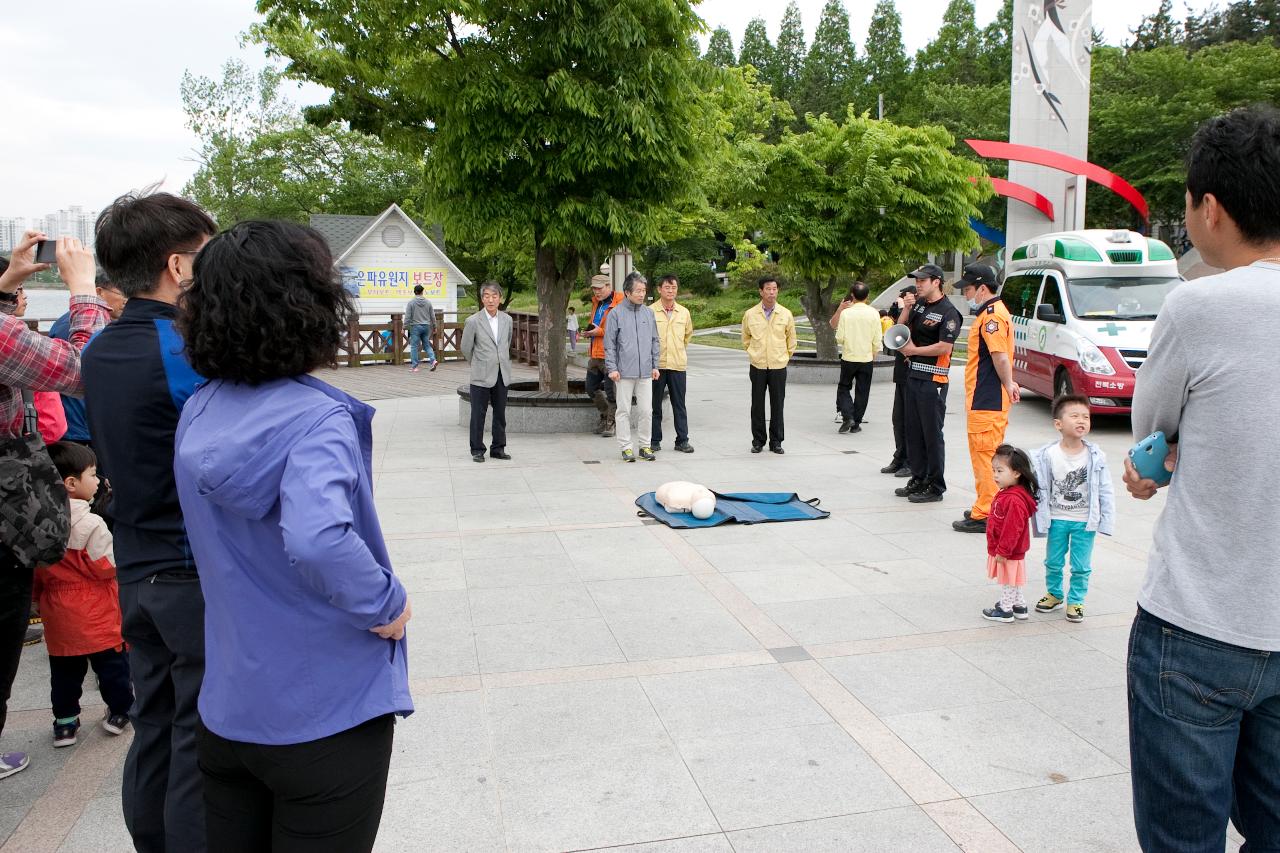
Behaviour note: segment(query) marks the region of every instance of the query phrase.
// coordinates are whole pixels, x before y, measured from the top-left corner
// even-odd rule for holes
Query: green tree
[[[750,65],[756,69],[759,81],[766,84],[773,83],[774,49],[769,40],[764,19],[757,16],[749,22],[744,33],[738,63],[742,66]]]
[[[1197,127],[1207,119],[1237,107],[1260,101],[1275,103],[1280,100],[1280,48],[1267,42],[1252,43],[1236,42],[1201,49],[1188,55],[1184,47],[1172,46],[1129,52],[1111,46],[1095,50],[1092,63],[1093,93],[1090,116],[1090,159],[1124,177],[1146,197],[1153,221],[1180,222],[1184,211],[1185,159],[1188,144]],[[1088,222],[1096,227],[1135,225],[1135,213],[1116,195],[1095,188],[1088,193]]]
[[[1236,41],[1255,42],[1264,40],[1280,47],[1280,0],[1238,0],[1228,4],[1224,10],[1214,5],[1200,15],[1189,15],[1185,25],[1186,43],[1191,50]]]
[[[421,159],[385,148],[377,138],[350,130],[335,122],[322,126],[306,125],[299,110],[279,94],[280,72],[270,68],[254,73],[238,60],[225,64],[221,81],[184,73],[181,90],[188,126],[200,140],[197,156],[199,167],[183,190],[224,224],[252,218],[286,219],[306,223],[312,213],[373,214],[394,202],[410,207],[421,199],[422,188]]]
[[[983,85],[999,85],[1008,82],[1011,76],[1012,58],[1013,0],[1004,0],[996,16],[982,31],[979,50],[979,73]]]
[[[314,119],[343,117],[355,127],[413,151],[427,151],[425,173],[428,196],[441,220],[463,239],[499,245],[524,244],[533,256],[540,312],[539,379],[545,390],[565,390],[567,374],[562,332],[566,305],[584,255],[657,242],[672,210],[695,206],[702,158],[696,127],[705,120],[705,99],[695,80],[700,64],[689,41],[702,24],[687,0],[414,0],[389,5],[352,0],[258,0],[266,21],[254,30],[273,53],[289,58],[288,74],[332,88],[330,103],[308,115]]]
[[[848,274],[863,278],[871,269],[894,266],[927,252],[976,247],[977,239],[967,222],[990,190],[979,165],[948,153],[953,141],[943,128],[909,127],[859,117],[851,111],[840,125],[828,117],[811,119],[808,132],[785,135],[765,173],[762,206],[764,233],[783,267],[806,285],[802,305],[816,335],[818,358],[836,357],[834,334],[828,324],[838,300],[837,285]]]
[[[709,38],[707,50],[703,57],[704,60],[720,67],[731,67],[737,65],[731,35],[726,27],[717,27]]]
[[[794,0],[790,1],[784,13],[777,42],[775,48],[771,82],[776,96],[789,100],[796,94],[806,55],[805,37],[799,7]]]
[[[914,65],[913,82],[916,89],[921,90],[930,83],[949,83],[970,84],[983,82],[979,60],[981,41],[975,18],[973,0],[950,0],[942,18],[942,24],[936,37],[917,53]]]
[[[1128,50],[1146,50],[1175,45],[1182,41],[1182,29],[1174,18],[1172,12],[1172,0],[1161,0],[1160,6],[1154,14],[1144,15],[1137,28],[1131,31],[1134,40],[1128,45]]]
[[[875,114],[879,95],[884,95],[886,117],[894,117],[906,98],[910,66],[903,43],[901,17],[893,0],[879,0],[874,8],[869,26],[865,48],[866,97],[860,106]]]
[[[813,42],[806,57],[792,104],[799,116],[808,113],[843,116],[849,103],[854,100],[860,69],[850,31],[849,16],[841,0],[827,0],[822,11]]]

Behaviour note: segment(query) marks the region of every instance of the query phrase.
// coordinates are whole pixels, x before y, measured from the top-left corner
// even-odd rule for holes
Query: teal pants
[[[1086,596],[1091,572],[1091,558],[1096,532],[1086,531],[1086,522],[1058,520],[1051,521],[1048,535],[1045,564],[1046,568],[1046,584],[1048,593],[1059,599],[1063,599],[1063,572],[1069,553],[1071,569],[1069,593],[1066,599],[1068,604],[1082,605]]]

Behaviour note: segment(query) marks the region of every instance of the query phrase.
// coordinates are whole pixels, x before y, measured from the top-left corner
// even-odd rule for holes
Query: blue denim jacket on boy
[[[1088,440],[1083,440],[1084,445],[1089,449],[1089,509],[1086,531],[1112,535],[1114,529],[1115,511],[1114,490],[1105,455],[1099,447]],[[1034,451],[1031,456],[1033,467],[1042,491],[1033,520],[1033,529],[1036,537],[1046,537],[1051,522],[1048,496],[1048,489],[1052,481],[1052,467],[1048,451],[1060,442],[1055,440]]]

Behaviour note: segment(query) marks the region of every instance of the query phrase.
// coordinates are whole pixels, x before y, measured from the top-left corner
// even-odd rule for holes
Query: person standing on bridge
[[[959,283],[962,294],[975,317],[969,332],[965,378],[968,443],[977,496],[974,503],[961,520],[953,522],[953,529],[959,532],[985,533],[992,502],[998,490],[992,471],[992,459],[996,450],[1004,441],[1010,407],[1020,400],[1020,388],[1013,378],[1012,368],[1013,336],[1010,313],[997,294],[998,286],[994,269],[984,264],[971,264],[965,267]]]
[[[420,352],[425,351],[430,370],[434,371],[437,366],[437,359],[431,343],[431,339],[435,321],[435,313],[431,302],[423,294],[425,288],[421,285],[415,285],[413,299],[406,305],[404,321],[409,330],[411,368],[412,372],[418,372],[420,368]]]

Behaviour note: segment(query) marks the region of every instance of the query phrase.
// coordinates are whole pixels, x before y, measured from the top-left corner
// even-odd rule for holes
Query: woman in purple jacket
[[[411,615],[406,592],[391,570],[371,491],[371,408],[307,374],[333,361],[352,306],[333,269],[327,245],[313,230],[282,222],[244,222],[210,241],[197,257],[178,323],[192,367],[209,380],[186,402],[177,433],[174,473],[205,600],[206,670],[200,697],[199,763],[204,776],[210,851],[369,851],[381,818],[392,745],[394,716],[412,713],[407,674],[405,624]]]

